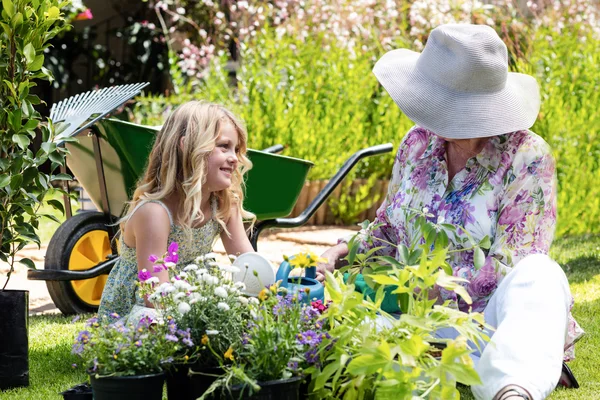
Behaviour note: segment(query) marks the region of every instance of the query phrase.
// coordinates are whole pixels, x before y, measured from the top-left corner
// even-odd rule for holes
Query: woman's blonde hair
[[[176,216],[177,221],[189,235],[193,224],[205,220],[201,208],[202,200],[202,188],[206,181],[207,163],[210,154],[215,147],[223,124],[231,123],[238,134],[238,148],[236,152],[238,166],[232,175],[231,187],[214,193],[218,202],[218,209],[215,218],[227,234],[226,223],[231,213],[232,207],[236,207],[244,220],[255,220],[255,215],[243,209],[243,175],[253,166],[246,156],[247,146],[247,133],[241,122],[227,109],[220,105],[203,101],[190,101],[179,106],[171,113],[158,133],[149,157],[145,173],[138,183],[125,215],[120,222],[128,220],[136,206],[142,201],[161,200],[173,193],[180,193],[180,202]],[[183,147],[179,144],[183,136]]]

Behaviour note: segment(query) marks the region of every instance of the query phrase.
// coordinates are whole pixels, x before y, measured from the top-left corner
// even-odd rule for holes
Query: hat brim
[[[446,138],[465,139],[494,136],[530,128],[536,120],[540,106],[539,88],[535,79],[528,75],[509,72],[505,87],[497,91],[485,93],[459,92],[443,86],[421,74],[415,66],[421,53],[403,49],[389,51],[374,65],[373,72],[378,80],[403,112],[416,124]]]

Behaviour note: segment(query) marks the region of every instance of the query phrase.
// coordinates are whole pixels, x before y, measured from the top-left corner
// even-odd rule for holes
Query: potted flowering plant
[[[220,387],[224,398],[265,399],[273,399],[294,400],[299,398],[299,389],[305,370],[320,361],[316,350],[323,339],[329,339],[329,334],[323,330],[321,318],[327,307],[319,300],[307,303],[301,298],[307,294],[290,293],[276,284],[262,290],[256,299],[251,299],[249,306],[252,319],[248,321],[241,342],[221,356],[227,363],[224,368],[225,372],[211,387],[202,398],[207,398]]]
[[[220,368],[221,358],[214,355],[221,355],[241,341],[245,322],[249,318],[248,299],[241,294],[245,284],[238,282],[234,283],[231,278],[231,274],[237,271],[237,267],[230,265],[219,265],[215,260],[215,255],[210,253],[195,260],[196,264],[190,264],[178,270],[177,259],[172,257],[177,251],[176,244],[170,244],[168,253],[161,258],[155,257],[150,258],[155,263],[154,270],[167,268],[171,277],[171,282],[158,284],[158,280],[145,270],[139,274],[141,293],[150,301],[160,315],[172,315],[180,327],[191,331],[191,338],[198,346],[194,350],[190,349],[190,359],[184,364],[179,364],[167,375],[167,387],[169,398],[180,399],[197,399],[222,372]]]
[[[179,329],[174,319],[170,317],[154,320],[146,316],[134,324],[126,325],[117,314],[112,314],[113,322],[99,324],[97,317],[87,321],[86,328],[78,333],[71,351],[80,356],[86,369],[90,376],[94,399],[100,400],[133,399],[162,399],[162,389],[164,381],[164,370],[177,360],[190,358],[182,350],[193,347],[190,330]]]
[[[471,385],[481,383],[469,355],[474,351],[473,344],[477,347],[489,338],[486,332],[491,328],[485,324],[482,313],[462,312],[449,300],[436,305],[437,294],[441,288],[459,295],[464,302],[471,305],[471,299],[464,285],[466,280],[452,276],[447,260],[449,253],[448,236],[460,229],[442,221],[432,222],[427,210],[420,211],[408,210],[413,214],[414,224],[418,229],[417,238],[411,247],[394,244],[389,245],[398,247],[398,257],[376,256],[374,250],[364,254],[357,253],[358,240],[351,240],[346,278],[328,273],[326,277],[326,291],[331,300],[324,322],[335,340],[328,338],[321,342],[317,351],[322,361],[312,367],[311,398],[392,398],[396,399],[429,398],[459,399],[456,383]],[[400,316],[392,316],[382,309],[384,297],[391,297],[401,311]],[[437,330],[454,328],[459,334],[456,339],[439,339],[434,335]],[[364,283],[372,290],[372,295],[366,295],[355,290],[359,272],[364,276]],[[472,244],[468,249],[475,249],[475,265],[481,267],[480,248],[489,245],[484,241]]]

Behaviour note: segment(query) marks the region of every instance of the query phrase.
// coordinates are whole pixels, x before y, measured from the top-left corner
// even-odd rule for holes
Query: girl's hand
[[[323,253],[321,256],[329,261],[326,263],[321,263],[317,264],[317,280],[320,282],[324,281],[325,277],[325,271],[333,272],[337,268],[341,266],[340,258],[345,257],[348,253],[348,248],[346,243],[341,243],[337,245],[332,247]]]

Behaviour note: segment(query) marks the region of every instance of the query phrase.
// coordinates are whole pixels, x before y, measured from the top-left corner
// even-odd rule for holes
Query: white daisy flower
[[[191,306],[187,303],[186,302],[182,302],[178,304],[178,310],[181,315],[183,315],[190,311],[191,310]]]
[[[249,299],[249,303],[254,305],[258,305],[259,304],[259,300],[255,297],[250,297]]]
[[[227,298],[228,294],[226,289],[220,286],[214,289],[214,294],[219,297],[223,298]]]
[[[219,302],[217,305],[218,308],[223,311],[228,311],[230,310],[230,306],[226,303],[222,302]]]
[[[221,270],[225,272],[234,274],[239,272],[241,270],[237,267],[232,265],[228,266],[227,265],[223,266],[220,266]]]
[[[238,299],[239,303],[240,303],[246,306],[250,303],[249,302],[248,298],[247,298],[243,296],[239,296]]]
[[[146,279],[146,283],[154,284],[158,284],[159,282],[159,281],[158,277],[154,276],[153,276],[147,280]]]
[[[204,255],[205,259],[215,259],[217,258],[217,254],[213,252],[210,252]]]
[[[212,336],[220,334],[218,330],[206,330],[206,334],[209,336]]]
[[[187,272],[191,271],[198,270],[198,265],[194,264],[190,264],[184,268],[183,271]]]

